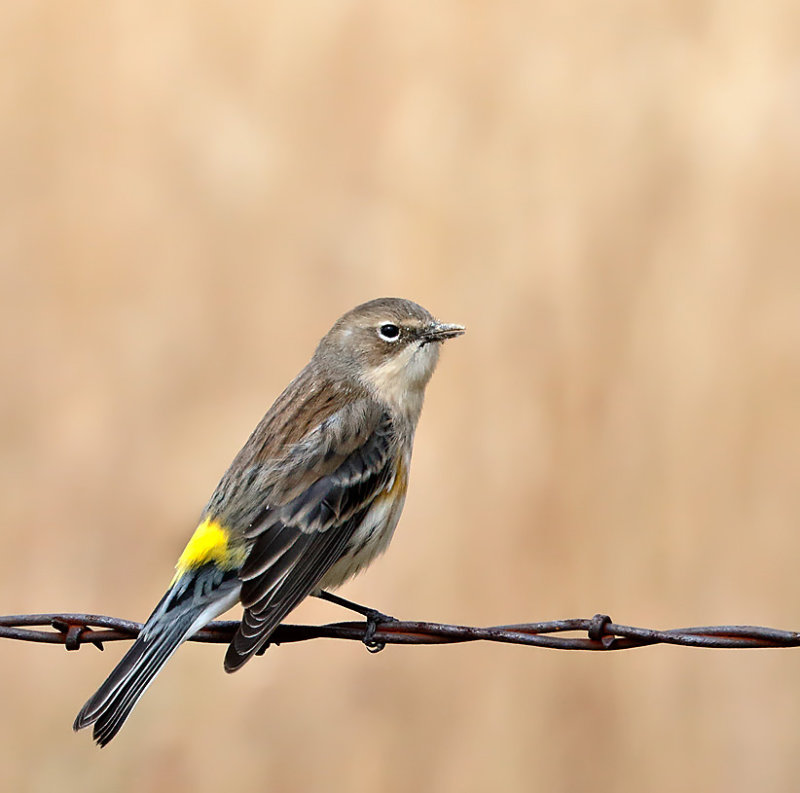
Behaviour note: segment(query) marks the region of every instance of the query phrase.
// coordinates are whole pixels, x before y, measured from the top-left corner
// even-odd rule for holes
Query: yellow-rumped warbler
[[[224,668],[234,672],[265,645],[280,621],[307,596],[338,586],[371,562],[388,545],[403,508],[414,435],[426,387],[438,360],[440,342],[464,333],[464,326],[437,322],[426,309],[406,299],[382,298],[359,305],[338,320],[320,342],[310,362],[276,400],[225,473],[201,515],[201,521],[179,559],[173,581],[129,651],[79,713],[73,725],[75,730],[94,724],[93,737],[102,747],[114,737],[143,693],[180,644],[238,601],[244,606],[244,617],[226,652]]]

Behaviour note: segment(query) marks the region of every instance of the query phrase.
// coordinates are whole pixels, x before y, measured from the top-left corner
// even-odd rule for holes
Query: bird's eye
[[[384,341],[393,342],[400,338],[400,329],[397,325],[390,323],[384,323],[378,329],[378,334]]]

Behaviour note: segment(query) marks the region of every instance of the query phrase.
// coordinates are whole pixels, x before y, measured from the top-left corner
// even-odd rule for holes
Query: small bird
[[[272,405],[223,476],[201,514],[199,524],[179,558],[171,585],[118,665],[80,711],[73,726],[76,731],[93,724],[93,739],[103,747],[115,736],[148,686],[181,643],[239,601],[244,609],[243,618],[225,653],[224,669],[232,673],[266,646],[275,628],[307,595],[314,594],[351,606],[370,616],[371,611],[327,593],[361,570],[388,546],[404,505],[414,436],[426,387],[437,364],[441,342],[465,333],[463,325],[440,323],[424,308],[406,299],[380,298],[360,305],[343,315],[321,340],[311,360]]]

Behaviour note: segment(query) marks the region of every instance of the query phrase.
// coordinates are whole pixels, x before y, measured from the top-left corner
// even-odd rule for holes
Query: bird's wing
[[[279,505],[273,500],[246,532],[249,550],[239,575],[242,582],[241,601],[245,609],[243,619],[227,651],[225,665],[226,671],[234,671],[265,644],[271,633],[289,611],[313,590],[328,569],[340,558],[353,534],[378,495],[390,488],[396,474],[397,440],[390,416],[383,411],[350,407],[360,411],[361,420],[357,435],[342,435],[340,418],[335,415],[315,429],[320,435],[308,445],[315,450],[304,465],[296,465],[296,459],[303,459],[302,449],[295,448],[292,463],[284,472],[284,478],[304,482],[301,492],[289,480],[273,490],[292,493],[290,499]]]

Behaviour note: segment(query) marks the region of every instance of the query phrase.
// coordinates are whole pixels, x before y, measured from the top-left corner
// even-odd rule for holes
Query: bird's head
[[[398,298],[380,298],[362,304],[343,315],[320,342],[315,357],[322,366],[339,378],[354,380],[367,389],[380,401],[406,412],[418,414],[425,388],[437,364],[441,342],[464,333],[464,326],[440,322],[421,306],[411,301]]]

